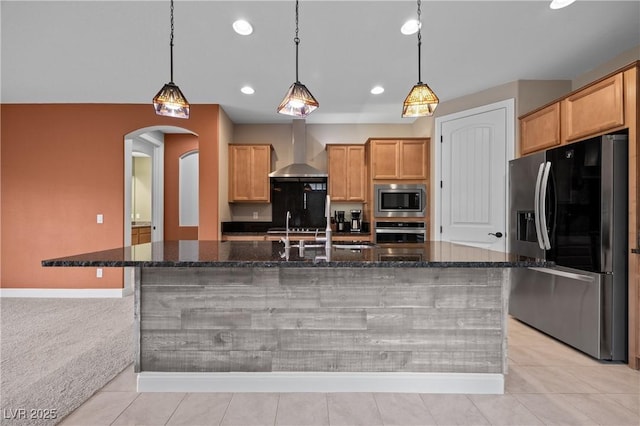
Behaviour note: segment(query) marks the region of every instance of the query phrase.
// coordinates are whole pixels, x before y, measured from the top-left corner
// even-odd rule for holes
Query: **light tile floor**
[[[221,425],[225,426],[284,425],[300,426],[313,425],[403,425],[577,425],[640,426],[640,373],[623,364],[599,362],[552,339],[515,320],[509,319],[509,373],[506,377],[506,394],[500,395],[396,394],[392,393],[244,393],[136,393],[134,367],[129,367],[60,423],[64,426],[135,425]]]

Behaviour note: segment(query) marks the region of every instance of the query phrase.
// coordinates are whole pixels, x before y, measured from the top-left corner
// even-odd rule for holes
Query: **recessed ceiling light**
[[[255,91],[252,87],[248,86],[245,86],[240,89],[242,93],[249,95],[254,94],[255,92]]]
[[[401,29],[401,33],[405,35],[411,35],[417,33],[419,28],[421,25],[416,19],[412,19],[407,21],[402,25]]]
[[[550,8],[553,9],[560,9],[568,6],[577,0],[552,0],[550,4]]]
[[[252,26],[248,21],[240,19],[233,22],[232,26],[235,32],[241,35],[249,35],[253,32],[253,28]]]
[[[383,93],[385,89],[381,86],[375,86],[370,90],[371,94],[377,95]]]

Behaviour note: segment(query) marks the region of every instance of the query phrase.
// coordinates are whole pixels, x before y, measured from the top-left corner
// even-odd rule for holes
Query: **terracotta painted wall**
[[[191,151],[198,150],[199,146],[198,137],[190,134],[166,134],[164,138],[165,149],[164,156],[165,165],[164,172],[165,181],[164,192],[164,240],[198,240],[198,227],[188,227],[180,226],[179,221],[179,161],[181,156]]]
[[[190,120],[183,120],[157,116],[149,104],[2,104],[1,109],[1,202],[1,267],[0,286],[4,288],[122,288],[122,270],[115,268],[105,268],[102,280],[95,277],[95,268],[42,268],[39,263],[44,259],[117,247],[123,245],[124,168],[124,135],[140,128],[159,125],[184,127],[198,135],[200,155],[200,239],[214,239],[218,234],[218,140],[218,105],[192,105]],[[104,214],[104,224],[96,224],[97,213]]]

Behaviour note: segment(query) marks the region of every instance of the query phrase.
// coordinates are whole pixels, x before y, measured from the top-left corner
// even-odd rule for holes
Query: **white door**
[[[441,118],[436,122],[441,138],[440,153],[438,169],[440,178],[439,198],[440,214],[440,240],[485,248],[498,251],[507,251],[507,210],[508,161],[512,158],[514,141],[513,130],[514,121],[513,100],[511,100]]]

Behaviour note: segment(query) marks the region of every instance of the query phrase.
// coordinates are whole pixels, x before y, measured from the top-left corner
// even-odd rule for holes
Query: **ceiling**
[[[3,103],[148,103],[169,77],[169,1],[1,1],[1,99]],[[524,1],[423,1],[422,80],[429,84],[443,102],[519,79],[571,79],[640,44],[640,1],[578,1],[565,9],[550,10],[548,0]],[[400,118],[402,101],[417,80],[417,35],[403,36],[399,29],[406,20],[416,17],[416,1],[343,1],[301,0],[300,5],[300,81],[310,89],[321,106],[307,118],[307,123],[410,123],[414,120]],[[276,108],[295,79],[294,1],[175,1],[174,79],[192,104],[210,103],[220,104],[234,123],[285,123],[292,119],[276,113]],[[230,25],[238,18],[248,19],[255,29],[251,36],[239,36]],[[239,88],[250,84],[255,90],[254,95],[243,95]],[[386,87],[380,96],[369,93],[374,84]]]

